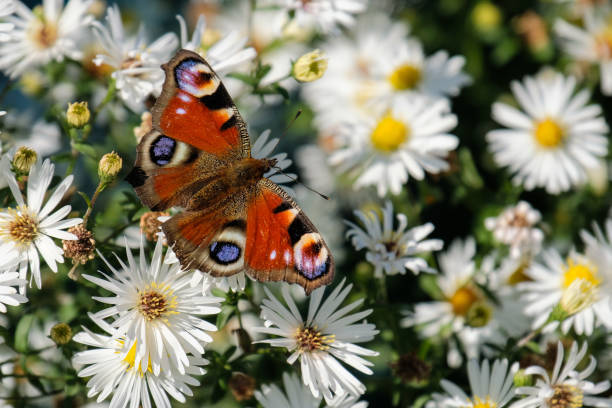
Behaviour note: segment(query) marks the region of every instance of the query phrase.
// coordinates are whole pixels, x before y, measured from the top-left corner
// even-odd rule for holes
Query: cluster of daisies
[[[612,219],[582,229],[574,245],[558,245],[535,201],[517,200],[479,222],[490,240],[477,233],[445,242],[435,237],[435,226],[399,209],[408,187],[427,178],[433,182],[451,172],[462,140],[453,133],[460,124],[452,102],[474,80],[465,72],[466,58],[440,50],[429,54],[407,24],[365,0],[263,0],[234,3],[224,10],[216,1],[191,2],[187,20],[178,14],[176,29],[150,41],[144,28],[131,31],[118,5],[89,0],[46,0],[31,9],[18,0],[0,0],[0,69],[11,84],[37,90],[49,67],[67,62],[65,83],[48,91],[54,101],[74,100],[79,91],[70,79],[76,66],[91,76],[92,117],[86,105],[70,104],[72,118],[50,111],[68,137],[63,141],[33,127],[42,136],[0,151],[0,240],[0,312],[27,302],[27,290],[47,290],[45,270],[62,271],[65,256],[73,261],[69,276],[95,292],[95,306],[76,335],[70,361],[90,399],[116,407],[172,407],[172,400],[185,403],[206,383],[207,353],[217,345],[227,299],[247,301],[235,304],[242,344],[230,362],[244,354],[285,355],[277,383],[258,384],[248,374],[233,372],[231,390],[239,401],[256,401],[265,408],[316,407],[365,408],[368,384],[392,373],[420,390],[431,375],[427,348],[435,345],[445,361],[434,378],[449,377],[466,368],[469,388],[445,379],[431,384],[419,402],[429,408],[549,408],[612,407],[610,380],[597,381],[597,359],[589,353],[594,334],[612,339]],[[104,238],[97,247],[91,214],[99,194],[113,185],[122,165],[117,154],[99,162],[99,185],[82,215],[72,209],[77,197],[73,173],[79,154],[92,155],[87,137],[93,126],[107,127],[142,114],[133,145],[152,128],[150,102],[159,96],[164,77],[161,67],[181,48],[199,52],[221,76],[246,117],[256,116],[263,105],[277,106],[284,94],[302,95],[312,112],[319,143],[296,149],[296,162],[308,184],[324,194],[337,194],[338,200],[324,205],[303,186],[284,186],[296,177],[287,154],[274,152],[280,141],[264,130],[252,145],[253,158],[276,158],[277,166],[265,175],[295,196],[326,238],[339,266],[337,282],[317,289],[306,299],[300,289],[285,283],[248,283],[246,273],[216,278],[203,271],[183,269],[159,228],[171,212],[140,211],[140,226],[126,224],[124,236]],[[564,72],[547,69],[510,83],[508,94],[491,106],[491,118],[502,127],[481,134],[491,160],[511,177],[516,188],[558,195],[600,178],[607,184],[608,127],[601,107],[592,101],[586,79],[588,68],[597,64],[602,95],[612,95],[612,4],[576,1],[572,22],[559,19],[552,29],[562,51],[573,61]],[[393,279],[419,280],[426,294],[416,302],[388,303],[387,283]],[[428,346],[411,353],[388,349],[388,343],[403,344],[402,330]],[[350,282],[365,269],[377,288],[370,290]],[[342,261],[349,242],[363,262]],[[39,158],[59,150],[65,140],[68,152],[53,161]],[[98,272],[75,273],[95,258]],[[342,222],[341,204],[354,210],[354,218]],[[9,400],[0,377],[0,405]],[[378,290],[376,299],[362,296]]]

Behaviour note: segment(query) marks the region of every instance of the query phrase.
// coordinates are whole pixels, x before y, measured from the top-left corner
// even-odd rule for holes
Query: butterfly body
[[[216,276],[227,276],[243,271],[260,281],[281,280],[302,285],[308,294],[318,286],[331,282],[334,270],[333,258],[321,236],[299,207],[284,190],[264,176],[277,162],[272,159],[251,158],[249,137],[245,124],[225,88],[210,66],[199,55],[182,49],[164,68],[166,75],[163,91],[153,108],[153,130],[143,137],[138,146],[136,163],[128,178],[144,204],[157,211],[181,206],[184,210],[161,225],[164,233],[184,268],[196,268]]]

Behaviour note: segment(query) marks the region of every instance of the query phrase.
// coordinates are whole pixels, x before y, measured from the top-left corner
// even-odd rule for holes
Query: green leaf
[[[91,207],[91,202],[88,196],[84,192],[78,191],[77,193],[84,199],[86,203],[88,208]]]
[[[250,86],[255,86],[259,81],[258,79],[251,76],[250,75],[236,72],[233,72],[226,75],[228,77],[234,78],[239,80]]]
[[[420,288],[432,298],[435,299],[442,299],[444,296],[437,283],[437,276],[428,274],[421,274],[419,281]]]
[[[15,332],[15,342],[14,346],[15,350],[21,353],[27,352],[29,347],[28,344],[28,336],[33,323],[35,319],[35,315],[31,314],[27,314],[21,318],[17,325]]]
[[[221,311],[218,315],[217,314],[216,325],[218,329],[219,330],[225,326],[230,317],[234,314],[235,310],[235,306],[226,305],[222,305],[221,310]]]
[[[88,144],[78,143],[74,143],[73,142],[72,147],[76,150],[90,158],[97,161],[99,156],[96,151],[92,146]]]
[[[412,406],[412,408],[420,408],[424,406],[424,404],[430,400],[431,400],[431,396],[428,394],[424,395],[422,395],[418,398],[415,401]]]

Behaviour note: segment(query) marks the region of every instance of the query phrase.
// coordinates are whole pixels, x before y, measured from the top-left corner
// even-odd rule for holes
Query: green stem
[[[116,83],[114,79],[110,80],[108,88],[107,93],[104,98],[101,102],[94,110],[90,119],[90,123],[94,123],[98,115],[105,106],[111,101],[112,101],[116,93]]]
[[[100,193],[103,191],[104,187],[102,183],[103,182],[100,182],[97,187],[92,198],[89,206],[84,216],[83,217],[83,223],[82,223],[87,229],[87,223],[90,216],[92,212],[94,206],[98,198]]]

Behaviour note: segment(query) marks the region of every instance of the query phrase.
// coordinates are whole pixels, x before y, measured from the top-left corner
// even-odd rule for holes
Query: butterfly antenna
[[[280,138],[284,138],[286,135],[289,129],[296,121],[302,113],[302,109],[298,109],[298,110],[293,118],[292,118],[283,131],[280,137]]]
[[[283,172],[281,168],[277,166],[272,167],[279,171],[278,172],[282,174],[291,180],[301,185],[310,191],[315,193],[325,200],[330,200],[330,197],[316,190],[301,182],[296,178],[288,174]]]

